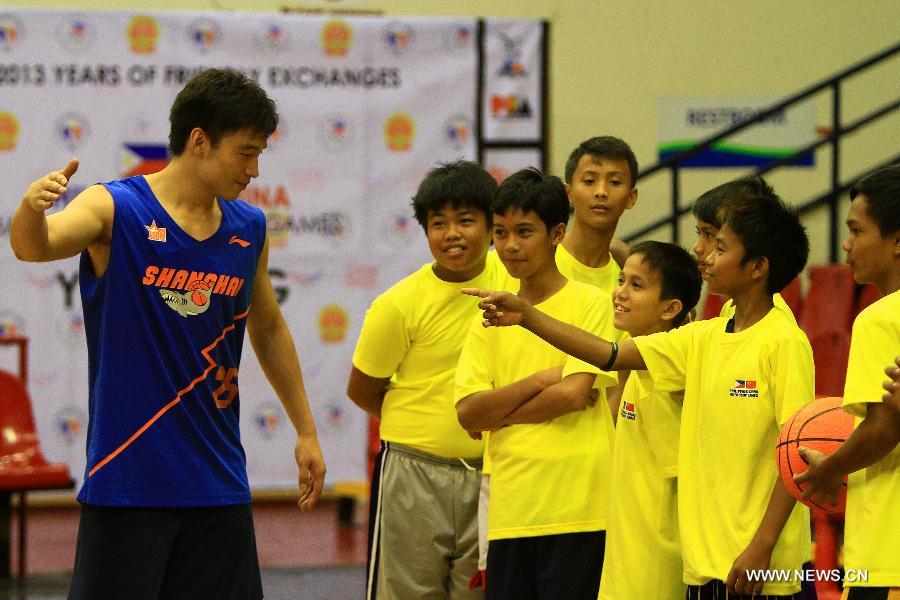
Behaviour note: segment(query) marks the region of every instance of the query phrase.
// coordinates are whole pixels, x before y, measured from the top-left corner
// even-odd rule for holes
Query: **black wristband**
[[[618,352],[618,346],[616,342],[611,342],[611,352],[610,357],[606,364],[600,368],[604,371],[609,371],[613,366],[616,360]]]

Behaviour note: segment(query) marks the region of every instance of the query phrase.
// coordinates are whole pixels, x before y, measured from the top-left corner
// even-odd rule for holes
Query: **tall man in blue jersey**
[[[80,283],[89,353],[89,418],[85,480],[78,496],[82,510],[70,598],[174,599],[179,598],[253,599],[262,597],[244,452],[240,442],[238,376],[245,329],[264,371],[296,429],[295,458],[299,468],[300,509],[310,510],[322,491],[325,467],[292,339],[277,303],[267,271],[268,243],[263,212],[235,199],[258,173],[258,159],[279,122],[275,106],[258,85],[235,71],[210,69],[195,76],[179,94],[171,107],[169,148],[173,159],[161,172],[88,187],[63,210],[47,217],[44,212],[59,199],[79,165],[77,160],[31,184],[12,219],[10,241],[17,258],[39,263],[81,255]]]

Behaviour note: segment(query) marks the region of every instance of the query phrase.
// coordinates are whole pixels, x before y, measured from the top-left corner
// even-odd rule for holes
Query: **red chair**
[[[26,520],[26,493],[30,490],[70,489],[75,487],[67,465],[50,463],[43,456],[37,436],[29,396],[22,380],[8,372],[0,371],[0,512],[6,513],[0,520],[0,536],[5,535],[0,550],[6,553],[5,560],[0,560],[0,576],[9,574],[10,553],[9,548],[9,510],[11,494],[18,493],[18,574],[20,578],[25,576],[26,548],[25,524]]]
[[[820,265],[809,268],[810,286],[805,301],[803,312],[798,322],[810,339],[820,334],[844,331],[849,333],[856,305],[856,286],[850,268],[845,265]]]
[[[718,317],[721,311],[721,310],[728,298],[723,296],[707,293],[704,307],[703,316],[703,320]]]
[[[808,336],[812,348],[815,367],[815,393],[827,396],[842,396],[845,380],[848,361],[851,337],[849,331],[842,331],[837,330],[830,332],[823,332]]]

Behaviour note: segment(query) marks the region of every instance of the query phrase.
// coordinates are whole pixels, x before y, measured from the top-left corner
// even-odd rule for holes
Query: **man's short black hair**
[[[643,241],[630,248],[628,256],[641,255],[643,263],[647,264],[649,268],[660,276],[661,286],[660,296],[661,300],[679,299],[682,304],[682,309],[673,321],[673,326],[677,327],[684,323],[688,315],[697,303],[701,294],[702,279],[695,260],[686,250],[675,244],[657,241]]]
[[[170,110],[169,152],[174,156],[178,156],[185,150],[190,133],[195,128],[200,128],[208,135],[214,147],[224,135],[247,129],[268,137],[276,130],[279,119],[274,101],[269,98],[266,93],[256,82],[237,71],[230,69],[207,69],[194,76],[177,95]]]
[[[763,194],[745,193],[731,196],[720,208],[719,216],[722,228],[728,226],[742,242],[745,251],[741,264],[756,258],[766,257],[769,267],[767,292],[773,294],[781,291],[804,269],[809,255],[809,242],[806,230],[800,221],[798,211],[786,204],[767,183]]]
[[[438,211],[448,203],[455,209],[464,207],[476,209],[485,215],[489,228],[492,220],[491,204],[497,188],[497,181],[477,163],[460,160],[453,162],[443,163],[432,169],[421,182],[415,195],[412,199],[412,205],[416,219],[427,233],[427,221],[429,213]]]
[[[569,215],[569,204],[564,185],[558,177],[545,175],[535,168],[527,168],[512,174],[501,183],[494,198],[493,207],[494,214],[505,215],[509,209],[518,209],[525,213],[531,211],[538,215],[548,230],[560,223],[567,224]]]
[[[876,170],[865,176],[852,186],[850,192],[851,201],[861,194],[867,201],[868,214],[876,223],[883,238],[900,230],[900,164],[894,164]]]
[[[717,186],[705,192],[698,197],[692,208],[692,213],[696,219],[712,225],[718,229],[721,225],[719,211],[724,202],[730,198],[751,195],[765,195],[772,192],[771,188],[761,176],[751,175],[736,179]]]
[[[629,168],[629,184],[631,188],[635,187],[638,173],[638,164],[634,153],[627,143],[618,138],[610,136],[597,136],[584,141],[570,154],[565,167],[565,181],[571,185],[573,175],[582,156],[589,155],[593,157],[620,160],[625,160]]]

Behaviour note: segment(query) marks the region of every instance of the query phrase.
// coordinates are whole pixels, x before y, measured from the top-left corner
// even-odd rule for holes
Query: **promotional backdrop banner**
[[[270,242],[270,275],[296,345],[328,467],[328,482],[365,479],[367,415],[349,402],[345,393],[352,352],[367,306],[377,294],[430,259],[422,230],[412,217],[410,199],[423,175],[439,161],[477,158],[476,122],[478,117],[476,21],[469,19],[396,19],[254,14],[10,10],[0,15],[0,190],[0,331],[28,336],[31,346],[29,386],[44,452],[50,460],[68,463],[79,482],[83,476],[87,419],[87,356],[75,258],[47,264],[26,264],[15,260],[8,243],[9,221],[28,184],[77,156],[82,163],[58,209],[88,185],[161,169],[167,161],[168,111],[175,94],[203,67],[234,67],[258,81],[277,102],[282,121],[260,160],[260,175],[241,196],[267,213]],[[293,455],[294,431],[247,343],[239,377],[242,429],[251,483],[256,488],[297,486]],[[510,29],[499,58],[531,53],[526,30]],[[512,124],[521,105],[499,111]],[[14,359],[3,352],[0,368],[13,369]],[[527,132],[509,131],[515,137],[534,137]]]

